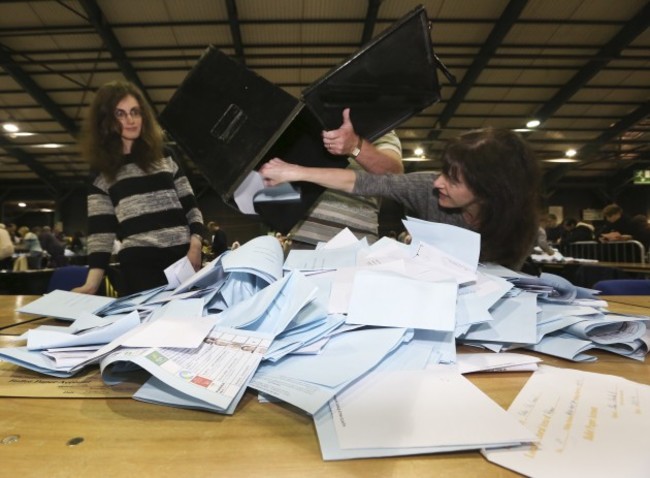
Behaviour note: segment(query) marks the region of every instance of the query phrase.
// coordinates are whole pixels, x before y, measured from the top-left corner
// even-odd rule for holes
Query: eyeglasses
[[[118,120],[123,121],[130,115],[131,119],[136,119],[141,117],[141,110],[139,107],[135,107],[130,110],[131,111],[126,111],[121,109],[117,109],[115,112],[115,116]]]

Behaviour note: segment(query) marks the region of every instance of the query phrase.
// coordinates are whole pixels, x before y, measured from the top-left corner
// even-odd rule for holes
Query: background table
[[[607,296],[606,299],[609,303],[611,307],[617,307],[621,304],[638,307],[643,309],[637,313],[643,314],[648,314],[650,311],[650,296],[635,296],[629,295],[627,296]],[[629,308],[626,310],[635,310]],[[630,313],[636,313],[638,312],[627,312]]]
[[[41,477],[123,476],[136,477],[258,476],[263,477],[428,477],[511,477],[519,475],[489,463],[478,451],[432,455],[326,462],[321,459],[318,440],[311,417],[282,404],[259,404],[254,393],[247,392],[234,415],[226,416],[200,411],[186,410],[141,403],[130,398],[57,399],[29,398],[0,398],[0,440],[13,441],[8,437],[19,436],[16,442],[0,445],[0,476]],[[538,354],[549,365],[622,376],[643,383],[650,384],[650,368],[647,364],[604,352],[594,351],[599,360],[594,363],[578,364]],[[524,372],[472,374],[467,377],[501,406],[507,408],[532,374]],[[0,298],[0,324],[19,323],[32,317],[14,313],[15,305],[26,303],[36,297],[4,296]],[[611,309],[621,312],[650,314],[650,310],[632,305],[612,303]],[[0,346],[13,345],[16,336],[0,336]],[[69,440],[80,437],[84,441],[75,446],[67,446]],[[469,348],[460,347],[461,352],[471,352]]]

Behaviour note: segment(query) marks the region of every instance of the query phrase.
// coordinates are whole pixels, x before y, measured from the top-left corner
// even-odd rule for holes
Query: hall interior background
[[[650,215],[650,186],[637,185],[627,188],[616,196],[607,196],[600,190],[592,188],[570,190],[561,189],[543,199],[542,209],[552,206],[563,206],[564,217],[582,218],[583,209],[599,209],[612,202],[616,202],[630,215],[641,214]],[[205,188],[195,191],[205,222],[213,220],[219,223],[221,228],[227,233],[229,242],[237,240],[241,243],[250,239],[269,232],[269,228],[255,216],[245,215],[225,204],[213,190]],[[76,231],[86,232],[86,190],[79,187],[57,202],[54,213],[30,212],[17,217],[6,217],[5,222],[13,222],[19,225],[35,226],[52,225],[56,221],[62,221],[66,233],[71,235]],[[386,235],[390,230],[399,231],[404,229],[400,221],[406,215],[402,207],[390,200],[383,200],[380,216],[380,235]]]

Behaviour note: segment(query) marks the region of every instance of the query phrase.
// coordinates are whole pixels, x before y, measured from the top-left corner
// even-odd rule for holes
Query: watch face
[[[352,157],[356,158],[360,153],[361,151],[359,147],[355,147],[355,148],[352,152]]]

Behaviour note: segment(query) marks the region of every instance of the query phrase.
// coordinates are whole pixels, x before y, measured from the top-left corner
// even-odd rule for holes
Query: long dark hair
[[[443,154],[443,173],[454,181],[462,180],[474,194],[479,204],[478,231],[481,235],[481,261],[494,262],[517,269],[531,252],[537,234],[538,224],[540,173],[538,162],[531,148],[520,135],[509,130],[486,129],[467,132],[448,143]]]
[[[142,126],[140,137],[135,140],[132,146],[131,153],[134,162],[145,171],[150,171],[153,165],[161,159],[163,154],[163,133],[157,122],[153,111],[139,89],[133,84],[123,81],[112,81],[102,86],[96,93],[85,122],[81,144],[81,149],[92,170],[103,174],[110,180],[114,180],[118,171],[123,164],[123,155],[121,133],[121,126],[115,115],[117,104],[129,95],[135,98],[141,110]]]

